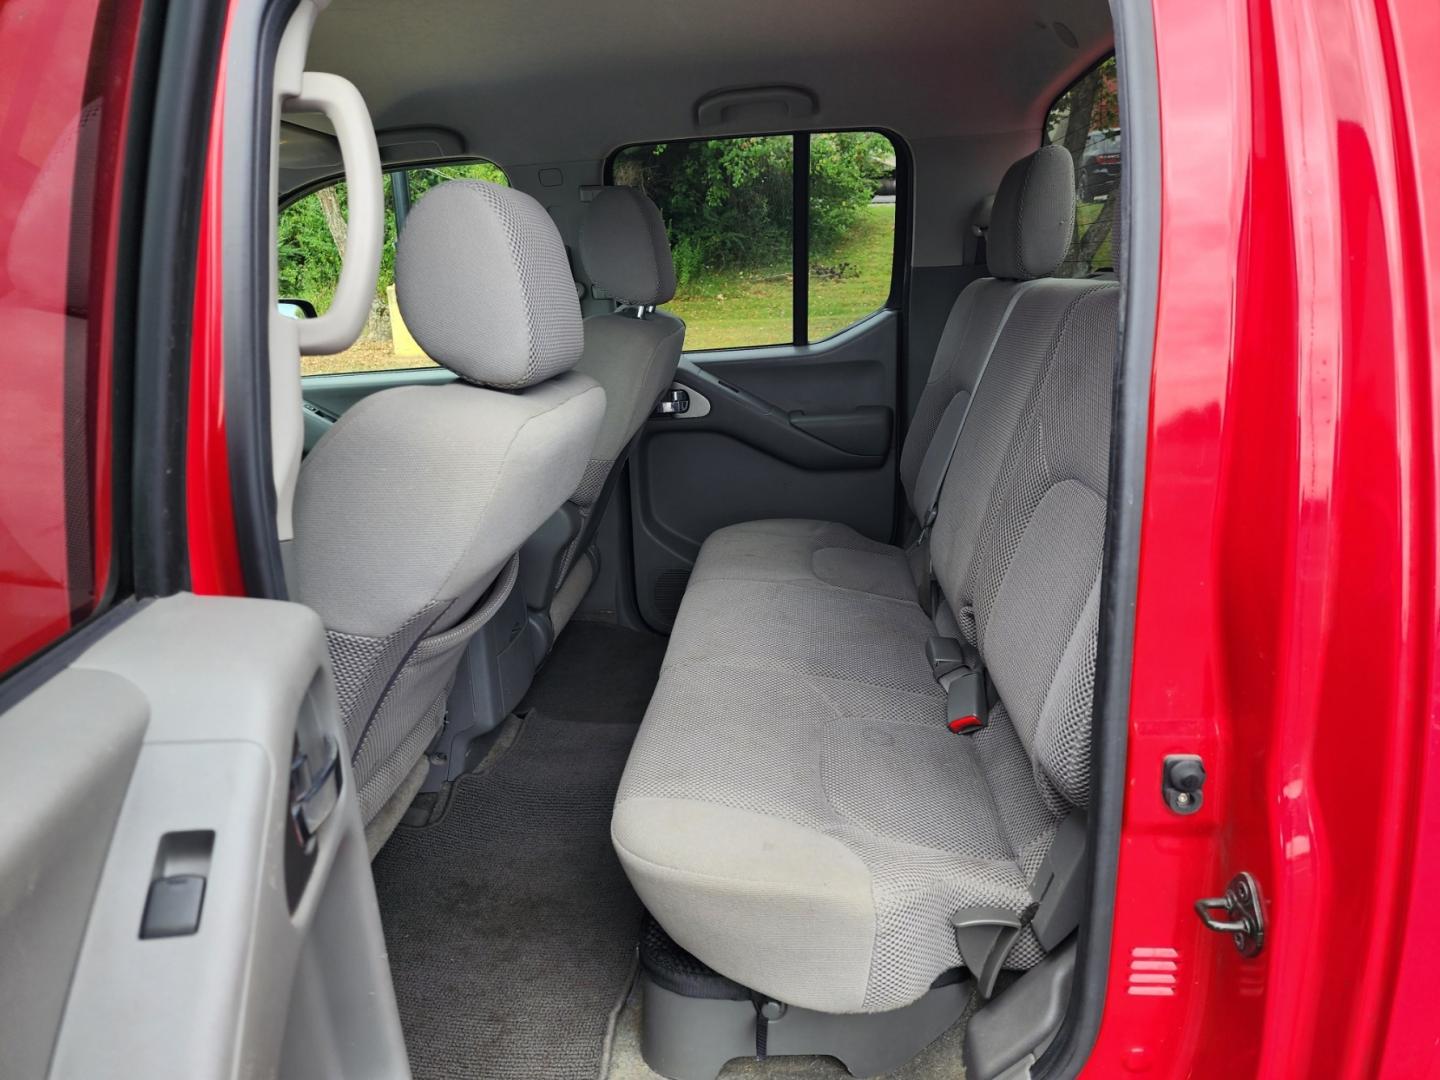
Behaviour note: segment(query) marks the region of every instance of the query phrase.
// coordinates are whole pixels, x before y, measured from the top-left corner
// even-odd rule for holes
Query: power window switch
[[[191,935],[198,930],[206,882],[204,875],[183,874],[156,879],[150,885],[139,935],[142,939],[161,938]]]

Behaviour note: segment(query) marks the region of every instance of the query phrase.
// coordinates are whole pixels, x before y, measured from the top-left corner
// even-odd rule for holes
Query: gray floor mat
[[[561,721],[535,710],[522,720],[512,739],[502,738],[481,770],[457,783],[440,822],[422,829],[399,829],[373,864],[401,1016],[416,1078],[592,1078],[600,1067],[609,1017],[628,980],[642,911],[609,845],[609,823],[615,791],[635,729],[631,724]]]

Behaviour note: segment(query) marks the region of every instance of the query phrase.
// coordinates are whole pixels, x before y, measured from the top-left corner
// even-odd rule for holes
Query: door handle
[[[663,394],[655,405],[652,415],[658,416],[679,415],[687,413],[690,408],[690,396],[686,390],[672,387]]]
[[[307,854],[312,850],[315,836],[338,804],[342,780],[338,745],[334,739],[327,735],[323,739],[319,763],[312,762],[310,755],[298,749],[291,765],[291,818],[296,838],[302,850]]]

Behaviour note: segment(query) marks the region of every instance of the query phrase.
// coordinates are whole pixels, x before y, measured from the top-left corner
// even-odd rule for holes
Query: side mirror
[[[310,301],[298,298],[283,298],[278,301],[278,311],[282,316],[294,319],[314,319],[318,317],[317,309]]]

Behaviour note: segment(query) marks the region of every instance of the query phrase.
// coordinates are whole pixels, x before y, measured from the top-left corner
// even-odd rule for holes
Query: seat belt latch
[[[984,674],[982,669],[966,669],[954,675],[947,688],[947,727],[952,733],[972,735],[985,728],[989,722],[984,689]]]

